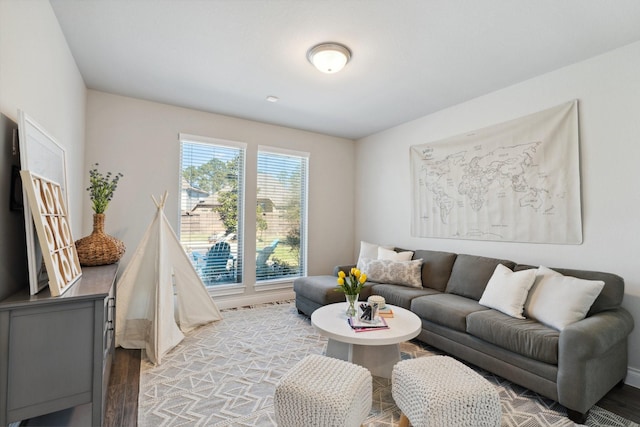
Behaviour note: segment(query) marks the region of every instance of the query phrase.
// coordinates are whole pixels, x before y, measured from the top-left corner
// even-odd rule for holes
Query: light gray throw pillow
[[[407,261],[397,261],[363,258],[360,270],[367,275],[367,279],[374,282],[389,284],[394,284],[420,288],[422,287],[421,272],[423,260],[422,259]]]

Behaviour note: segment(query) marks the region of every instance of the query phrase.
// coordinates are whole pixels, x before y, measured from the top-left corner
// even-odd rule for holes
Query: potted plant
[[[337,290],[345,294],[348,305],[346,313],[350,317],[355,315],[357,311],[355,307],[355,304],[359,297],[359,295],[365,283],[367,278],[366,274],[362,273],[358,268],[351,268],[348,276],[344,271],[339,271],[337,281],[338,285]]]
[[[89,172],[90,178],[90,186],[85,190],[89,191],[94,213],[93,218],[93,230],[92,234],[75,242],[79,260],[81,265],[86,266],[92,266],[112,264],[119,261],[124,254],[126,249],[124,243],[120,240],[108,235],[104,232],[105,212],[111,200],[120,180],[124,175],[121,173],[113,174],[109,172],[105,175],[98,171],[99,164],[97,162]]]

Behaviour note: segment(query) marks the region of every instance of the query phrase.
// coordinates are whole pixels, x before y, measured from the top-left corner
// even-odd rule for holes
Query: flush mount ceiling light
[[[341,70],[351,58],[351,51],[346,46],[336,43],[322,43],[311,48],[307,53],[307,57],[310,63],[314,65],[319,71],[326,73],[335,73]]]

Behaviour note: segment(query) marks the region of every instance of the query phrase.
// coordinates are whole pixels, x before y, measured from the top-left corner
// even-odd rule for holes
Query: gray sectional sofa
[[[621,305],[624,293],[624,279],[614,274],[592,271],[551,268],[560,274],[582,279],[604,281],[604,286],[584,319],[571,324],[560,331],[528,318],[519,319],[482,305],[479,301],[497,265],[502,264],[514,271],[536,268],[511,261],[478,256],[426,250],[415,250],[412,259],[422,259],[422,288],[392,284],[368,282],[360,295],[361,301],[373,294],[383,296],[388,303],[411,310],[422,319],[422,331],[417,339],[558,402],[568,410],[569,416],[574,422],[583,423],[590,408],[613,387],[623,382],[627,372],[627,339],[634,326],[633,318]],[[296,305],[299,312],[309,315],[320,306],[344,300],[344,295],[336,290],[336,275],[301,277],[295,281]],[[347,271],[351,266],[336,267],[334,274],[340,269]]]

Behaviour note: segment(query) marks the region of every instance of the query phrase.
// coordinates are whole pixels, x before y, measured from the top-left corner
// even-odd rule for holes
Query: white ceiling
[[[640,39],[640,0],[215,0],[50,0],[87,87],[92,89],[337,136],[356,139],[605,52]],[[326,41],[341,42],[353,51],[351,62],[338,74],[322,74],[308,63],[305,52],[314,45]],[[277,104],[265,101],[269,95],[279,97]]]

